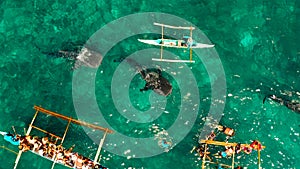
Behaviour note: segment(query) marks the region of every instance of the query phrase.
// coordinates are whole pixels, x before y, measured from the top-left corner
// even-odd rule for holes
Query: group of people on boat
[[[19,150],[23,152],[30,151],[44,157],[56,162],[70,167],[76,169],[107,169],[107,168],[93,161],[92,160],[81,155],[76,152],[73,152],[74,145],[68,149],[66,149],[60,145],[56,145],[53,141],[49,140],[47,136],[42,138],[40,138],[36,136],[29,136],[31,135],[24,136],[20,136],[20,135],[3,132],[0,133],[1,134],[3,135],[5,140],[13,144],[14,145],[18,145]]]
[[[214,140],[219,133],[224,133],[222,134],[226,135],[226,141],[230,138],[234,136],[235,132],[234,129],[224,126],[220,125],[219,125],[215,128],[217,129],[216,133],[215,131],[213,131],[205,138],[208,140]]]
[[[251,144],[244,144],[238,143],[235,145],[225,146],[225,148],[223,151],[219,151],[212,156],[216,159],[225,158],[229,158],[233,156],[233,154],[238,154],[242,152],[246,153],[244,154],[249,154],[254,150],[259,151],[257,150],[262,150],[262,146],[260,142],[256,140],[253,140]],[[224,133],[222,134],[226,135],[226,139],[224,143],[227,143],[229,138],[233,137],[235,133],[234,129],[222,125],[218,125],[216,128],[217,132],[213,131],[206,137],[206,140],[209,140],[214,141],[217,136],[220,133]],[[198,147],[194,147],[192,151],[191,152],[195,150],[202,160],[203,156],[204,157],[210,161],[213,161],[211,156],[210,158],[210,155],[209,148],[204,145],[206,144],[200,143]],[[219,165],[217,166],[222,168],[217,168],[219,169],[223,168]],[[235,168],[239,169],[238,168],[238,167],[242,168],[241,166],[239,166]]]
[[[206,138],[206,140],[215,140],[216,136],[220,133],[224,133],[222,134],[226,135],[226,141],[233,136],[234,136],[235,132],[234,129],[224,126],[220,125],[219,125],[215,128],[217,129],[216,133],[215,131],[212,131]],[[205,149],[204,144],[200,144],[198,147],[194,147],[192,151],[195,150],[196,150],[196,151],[201,158],[206,154],[206,158],[207,158],[211,161],[212,161],[211,157],[207,154],[210,154],[210,152],[208,152],[208,147],[205,152]],[[231,153],[231,151],[232,150],[228,149],[227,153]]]
[[[180,40],[176,40],[164,39],[159,39],[157,40],[159,44],[169,46],[173,46],[184,47],[191,48],[194,44],[195,43],[192,37],[188,36],[182,36],[184,37]]]
[[[232,156],[234,154],[232,153],[239,154],[241,152],[245,152],[243,153],[248,154],[252,153],[252,150],[261,150],[262,148],[262,146],[260,142],[254,139],[250,145],[246,144],[237,143],[237,145],[235,147],[231,146],[227,146],[224,151],[220,151],[213,155],[217,158],[227,158]]]

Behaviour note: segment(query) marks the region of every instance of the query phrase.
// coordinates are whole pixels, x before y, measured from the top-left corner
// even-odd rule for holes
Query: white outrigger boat
[[[14,145],[19,146],[19,151],[18,153],[14,151],[3,146],[1,148],[6,149],[18,155],[15,162],[14,169],[16,169],[18,165],[20,159],[23,152],[29,151],[53,162],[51,169],[53,169],[56,164],[60,164],[64,166],[69,168],[80,169],[108,169],[99,163],[100,159],[100,153],[106,137],[107,133],[113,133],[113,131],[103,127],[81,121],[47,110],[43,108],[38,106],[33,106],[36,112],[24,137],[17,134],[12,134],[5,132],[0,132],[0,134],[4,136],[4,139]],[[94,160],[92,160],[77,153],[72,151],[73,147],[69,149],[65,149],[62,145],[65,139],[68,130],[71,123],[91,128],[96,130],[100,130],[105,132],[102,139],[100,141]],[[33,124],[37,117],[38,113],[42,113],[62,119],[68,121],[66,128],[62,137],[56,135],[40,128],[34,125]],[[48,137],[41,138],[41,139],[36,136],[31,136],[30,133],[33,128],[44,133],[48,135],[55,139],[54,141],[48,141]],[[57,142],[60,141],[60,144]]]
[[[159,59],[155,58],[152,58],[153,61],[157,61],[174,62],[189,62],[193,63],[196,61],[192,60],[192,49],[199,48],[211,48],[215,46],[212,44],[208,44],[198,43],[193,40],[192,35],[192,31],[196,28],[192,27],[188,27],[174,26],[157,23],[154,23],[154,25],[161,26],[162,28],[162,37],[161,39],[151,40],[142,39],[138,39],[138,41],[151,45],[160,46],[161,48],[161,56]],[[188,60],[179,60],[163,59],[162,54],[163,56],[163,47],[179,48],[186,49],[190,49],[190,59]],[[190,30],[190,36],[183,36],[183,38],[179,40],[173,39],[164,39],[163,37],[164,27],[173,29],[177,29]]]

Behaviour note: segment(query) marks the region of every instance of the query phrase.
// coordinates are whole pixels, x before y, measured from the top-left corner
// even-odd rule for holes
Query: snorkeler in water
[[[300,103],[292,101],[278,97],[275,95],[267,95],[269,96],[265,96],[264,100],[263,98],[263,103],[264,105],[265,101],[267,98],[272,100],[280,104],[285,106],[289,109],[295,112],[300,113]]]

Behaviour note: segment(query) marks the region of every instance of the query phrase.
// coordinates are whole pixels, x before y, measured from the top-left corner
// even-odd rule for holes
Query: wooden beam
[[[180,63],[195,63],[195,62],[194,60],[190,61],[192,60],[177,60],[173,59],[175,60],[169,59],[160,59],[162,58],[158,59],[156,58],[152,58],[153,61],[160,61],[165,62]]]
[[[202,169],[205,169],[205,164],[206,160],[205,162],[206,158],[207,144],[205,144],[205,148],[203,157],[202,162]]]
[[[260,156],[260,150],[258,148],[258,169],[261,169]]]
[[[229,143],[217,141],[209,140],[200,140],[200,143],[207,144],[215,145],[220,146],[233,146],[233,147],[237,146],[238,143]],[[241,144],[241,146],[251,146],[248,144]],[[262,148],[265,148],[265,146],[262,146]]]
[[[154,21],[154,25],[158,26],[167,27],[165,28],[179,29],[192,30],[196,29],[193,27],[189,27],[175,26],[168,25],[159,23],[155,23]]]
[[[37,110],[32,120],[26,133],[26,135],[27,137],[30,133],[32,129],[33,124],[39,112],[38,110]],[[16,169],[19,161],[21,157],[22,153],[21,149],[18,153],[17,157],[15,161],[14,169]]]
[[[236,149],[235,145],[233,148],[233,152],[232,163],[232,169],[234,169],[234,165],[235,153],[235,147]]]
[[[15,151],[8,148],[4,146],[0,146],[0,148],[2,148],[11,152],[17,155],[18,155],[18,152]]]
[[[160,58],[162,61],[163,53],[163,44],[164,42],[163,41],[164,29],[162,26],[162,33],[161,42],[162,46],[161,44]]]
[[[61,140],[62,140],[62,138],[56,135],[49,132],[38,127],[33,125],[31,125],[31,127],[45,133],[51,135],[49,136],[57,138]]]
[[[101,141],[100,142],[95,156],[94,162],[97,163],[99,161],[99,157],[102,147],[104,143],[105,137],[106,139],[107,132],[107,130],[104,134],[103,138],[99,140]]]
[[[92,124],[82,121],[71,118],[54,112],[50,111],[38,106],[34,106],[34,110],[35,109],[40,112],[53,116],[58,117],[56,118],[61,118],[61,119],[69,121],[69,120],[73,123],[79,125],[87,127],[98,130],[105,131],[107,130],[108,133],[113,133],[114,131],[108,129],[103,127]]]

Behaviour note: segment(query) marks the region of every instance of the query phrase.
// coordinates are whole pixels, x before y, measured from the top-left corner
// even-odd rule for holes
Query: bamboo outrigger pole
[[[192,48],[190,48],[190,62],[192,62]],[[190,38],[192,38],[192,31],[193,29],[192,28],[194,27],[190,27]]]
[[[258,148],[258,169],[261,169],[260,158],[260,150]]]
[[[38,113],[40,112],[37,110],[32,120],[26,133],[26,136],[29,135],[32,129],[33,124],[36,118]],[[22,151],[20,150],[17,157],[15,162],[14,169],[16,169],[19,161],[22,154]]]
[[[113,131],[103,127],[92,124],[82,121],[71,118],[54,112],[44,109],[43,108],[38,106],[34,106],[34,110],[35,108],[36,110],[41,112],[47,114],[63,119],[69,121],[69,119],[72,123],[77,124],[83,126],[84,126],[95,129],[105,131],[107,130],[108,133],[113,133]]]
[[[69,120],[64,133],[63,137],[62,137],[60,145],[62,145],[66,136],[68,130],[71,123],[71,120]],[[52,169],[53,169],[56,163],[57,157],[57,156],[56,154],[51,168]]]
[[[205,144],[204,157],[203,155],[202,164],[202,169],[205,169],[205,165],[206,155],[207,148],[207,144]]]
[[[192,29],[192,30],[196,28],[194,27],[189,27],[175,26],[168,25],[154,22],[153,24],[159,26],[163,26],[167,28],[178,29],[184,29],[188,30]]]
[[[161,49],[160,58],[162,61],[163,51],[163,38],[164,30],[164,26],[162,23],[161,27],[162,25],[162,31],[161,44],[162,42]]]
[[[105,137],[106,139],[107,132],[107,130],[104,134],[103,138],[101,139],[98,147],[97,152],[95,157],[94,162],[98,162],[100,160],[99,156],[103,145],[104,143]]]
[[[232,169],[234,169],[234,164],[235,152],[235,148],[237,147],[233,146],[233,152],[232,163],[232,167],[231,165]]]
[[[2,148],[11,152],[17,155],[18,155],[18,152],[15,151],[8,148],[4,146],[0,146],[0,148]]]

